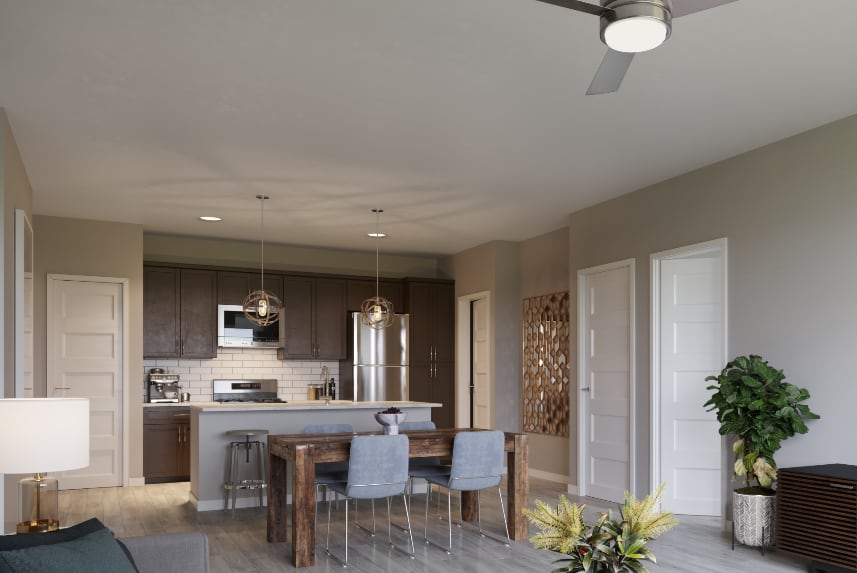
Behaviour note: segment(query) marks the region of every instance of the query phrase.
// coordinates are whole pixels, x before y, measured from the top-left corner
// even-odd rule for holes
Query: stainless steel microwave
[[[238,347],[277,348],[279,341],[279,323],[263,326],[255,324],[246,318],[241,305],[218,305],[218,347]]]

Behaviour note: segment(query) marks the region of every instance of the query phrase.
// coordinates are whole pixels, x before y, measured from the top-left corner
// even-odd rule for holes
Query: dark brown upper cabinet
[[[360,311],[363,301],[371,297],[375,297],[375,280],[349,279],[347,282],[347,308],[349,312]],[[380,280],[378,287],[378,292],[380,296],[385,298],[393,304],[394,312],[399,313],[405,313],[404,306],[403,285],[400,280]]]
[[[145,266],[144,271],[144,358],[212,358],[216,356],[217,325],[216,320],[216,271],[167,267]]]
[[[229,271],[218,271],[217,276],[217,305],[241,305],[249,292],[262,289],[262,273]],[[282,299],[282,276],[268,273],[264,274],[264,289]]]
[[[305,277],[293,277],[285,276],[283,282],[283,299],[284,307],[280,322],[280,348],[278,352],[279,359],[302,359],[338,360],[346,358],[346,323],[347,319],[346,298],[346,280]]]

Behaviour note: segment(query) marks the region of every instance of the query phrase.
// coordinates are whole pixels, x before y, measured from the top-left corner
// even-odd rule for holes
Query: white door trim
[[[629,369],[629,403],[629,492],[636,495],[636,356],[636,341],[635,268],[636,262],[634,257],[612,263],[578,270],[578,318],[577,333],[578,347],[577,406],[578,428],[578,490],[577,495],[587,496],[587,480],[585,474],[587,449],[584,441],[588,433],[585,426],[588,417],[581,395],[581,381],[586,379],[586,343],[581,335],[585,328],[586,299],[585,292],[586,276],[625,267],[629,268],[629,350],[630,354]]]
[[[721,289],[723,305],[721,311],[722,331],[723,365],[728,359],[728,330],[727,317],[728,313],[727,266],[727,238],[722,238],[650,254],[651,280],[651,311],[650,318],[651,332],[650,337],[651,355],[650,394],[651,398],[650,411],[650,432],[651,448],[650,470],[651,488],[656,487],[662,480],[660,465],[661,461],[660,410],[660,376],[661,372],[660,355],[660,292],[661,286],[660,281],[661,261],[670,259],[683,258],[713,252],[720,252],[721,270]]]
[[[128,383],[130,379],[129,360],[130,345],[129,340],[129,279],[125,278],[56,274],[48,273],[47,278],[47,317],[53,316],[54,292],[56,281],[72,281],[110,283],[120,284],[122,289],[122,311],[123,315],[122,326],[122,375],[123,379],[120,387],[122,394],[122,441],[123,447],[122,458],[122,482],[125,487],[130,486],[129,475],[129,453],[130,449],[129,438],[129,392]]]
[[[492,323],[491,291],[482,291],[474,293],[458,296],[457,301],[457,331],[456,342],[457,346],[456,367],[456,411],[455,415],[456,427],[465,428],[470,427],[470,404],[469,385],[470,375],[471,341],[470,331],[471,327],[470,307],[471,301],[485,299],[489,309],[488,318],[489,354],[488,365],[491,384],[492,404],[494,404],[494,371],[493,367],[494,333]],[[494,408],[492,408],[492,428],[494,425]]]

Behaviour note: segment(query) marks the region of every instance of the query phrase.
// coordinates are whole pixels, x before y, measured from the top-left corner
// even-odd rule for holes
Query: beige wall
[[[144,260],[150,261],[258,268],[261,261],[261,242],[239,241],[220,239],[210,239],[145,233],[144,238]],[[265,243],[265,269],[324,273],[375,276],[375,253],[280,245]],[[381,276],[437,278],[437,257],[396,255],[384,254],[382,249],[379,265]]]
[[[494,427],[508,431],[517,431],[520,427],[520,308],[518,274],[518,244],[496,241],[479,246],[440,260],[439,265],[440,275],[455,279],[456,298],[489,291],[491,301],[489,313],[493,329],[491,347],[492,362],[491,377],[494,400]],[[468,383],[464,380],[456,380],[457,387]],[[467,405],[458,402],[457,409]]]
[[[31,218],[32,193],[29,181],[9,122],[4,109],[0,108],[0,198],[3,206],[2,233],[0,233],[0,251],[3,255],[2,283],[0,287],[3,303],[0,307],[0,321],[3,325],[3,329],[0,333],[0,347],[4,348],[0,361],[4,379],[2,397],[12,397],[14,392],[15,350],[14,317],[15,313],[14,296],[14,259],[15,213],[16,209],[22,209]],[[3,518],[3,531],[13,531],[17,510],[17,476],[7,476],[0,498],[0,514]]]
[[[122,278],[128,279],[128,298],[129,354],[126,358],[130,374],[123,386],[129,405],[129,419],[126,426],[129,431],[129,478],[142,478],[142,403],[140,374],[143,370],[142,354],[143,274],[143,234],[141,225],[42,216],[36,215],[34,222],[35,250],[35,343],[34,388],[37,396],[44,396],[47,388],[46,372],[47,344],[46,286],[48,274],[58,274]]]
[[[575,281],[578,269],[634,257],[636,261],[637,478],[640,492],[649,489],[650,254],[721,237],[728,238],[728,355],[757,353],[784,370],[789,380],[811,391],[810,405],[822,418],[810,424],[809,434],[786,441],[776,460],[781,467],[835,462],[857,464],[857,449],[850,438],[857,395],[853,359],[857,335],[857,266],[854,262],[854,248],[857,243],[857,168],[853,157],[857,146],[857,115],[576,213],[569,217],[569,281]],[[569,469],[576,482],[576,443],[572,441]],[[728,471],[724,472],[723,493],[729,490]]]
[[[16,209],[23,209],[32,222],[32,190],[10,125],[4,110],[0,107],[0,130],[2,134],[0,169],[2,173],[3,223],[2,241],[3,263],[3,312],[2,321],[4,325],[3,334],[6,359],[3,364],[4,386],[4,395],[11,396],[14,390],[14,297],[15,213]]]
[[[520,243],[520,299],[560,292],[569,291],[568,254],[568,228],[563,228]],[[561,477],[566,482],[569,466],[569,439],[576,439],[576,426],[570,425],[571,437],[560,437],[537,434],[529,434],[529,448],[530,466],[533,469],[551,474],[554,479]],[[576,387],[575,371],[572,367],[569,376],[572,389]],[[576,363],[575,355],[570,355],[569,366]],[[575,301],[575,292],[570,292],[570,299]]]

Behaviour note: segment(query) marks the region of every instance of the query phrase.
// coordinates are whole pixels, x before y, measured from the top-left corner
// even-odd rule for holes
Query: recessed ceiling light
[[[384,238],[388,236],[384,233],[376,232],[378,233],[372,232],[374,233],[368,233],[367,236],[373,238]]]
[[[203,221],[209,222],[213,222],[222,221],[222,218],[214,216],[200,216],[199,219]]]

